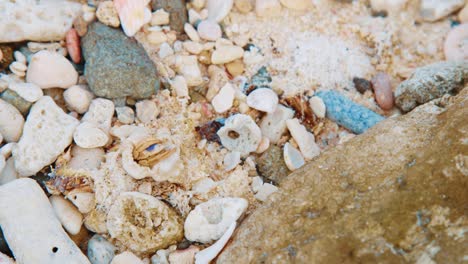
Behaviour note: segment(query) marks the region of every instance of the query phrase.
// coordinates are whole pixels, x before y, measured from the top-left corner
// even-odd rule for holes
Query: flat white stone
[[[217,95],[213,98],[212,102],[211,102],[213,107],[217,113],[223,113],[229,110],[233,105],[234,98],[235,92],[234,88],[231,83],[226,83],[221,89]]]
[[[200,40],[200,38],[197,32],[191,24],[187,23],[185,23],[184,28],[184,30],[187,35],[192,41],[199,42]]]
[[[321,98],[317,96],[313,96],[309,101],[309,105],[316,116],[320,118],[324,118],[326,113],[326,108],[325,104]]]
[[[77,83],[78,79],[78,74],[69,60],[66,59],[63,55],[45,50],[42,50],[33,55],[29,64],[26,76],[26,81],[29,83],[34,83],[43,89],[50,88],[68,88]]]
[[[105,146],[109,140],[107,134],[98,128],[96,124],[88,122],[83,122],[78,126],[74,132],[73,137],[75,142],[79,147],[86,148],[96,148]]]
[[[189,214],[186,219],[184,224],[185,236],[188,240],[204,243],[209,243],[219,239],[228,230],[229,226],[237,220],[245,211],[248,205],[247,199],[239,198],[214,198],[198,205]]]
[[[81,4],[73,1],[59,1],[49,0],[41,1],[17,0],[15,1],[0,1],[0,43],[9,42],[19,42],[27,40],[46,42],[63,40],[67,31],[72,27],[72,22],[81,13]]]
[[[216,49],[212,54],[211,60],[213,64],[224,64],[235,60],[243,57],[244,51],[241,47],[232,45],[226,45],[224,46],[220,46],[216,48]]]
[[[207,0],[206,9],[207,7],[208,13],[208,18],[217,22],[219,22],[223,20],[229,13],[233,6],[233,0],[225,0],[221,1],[217,0]]]
[[[250,107],[263,112],[270,113],[274,113],[278,105],[278,100],[279,102],[278,96],[274,91],[268,88],[260,88],[253,90],[247,97],[247,105]]]
[[[6,142],[17,142],[21,136],[25,120],[19,111],[13,106],[5,101],[0,99],[0,133],[2,134],[3,138]]]
[[[43,95],[43,93],[42,89],[38,86],[32,83],[11,82],[9,85],[9,89],[13,90],[14,91],[21,97],[25,100],[29,102],[35,102],[40,99]]]
[[[57,217],[67,232],[73,235],[78,234],[81,228],[83,217],[81,214],[73,204],[62,197],[63,196],[54,195],[48,198]]]
[[[94,96],[92,92],[89,91],[85,85],[74,85],[64,91],[63,96],[68,108],[71,110],[81,114],[85,113],[88,110],[92,100]]]
[[[303,159],[302,154],[289,143],[285,143],[283,150],[283,154],[285,162],[289,170],[293,171],[301,167],[305,164],[304,157]]]
[[[26,264],[91,264],[87,258],[69,237],[62,227],[53,210],[46,195],[39,185],[34,180],[26,178],[21,178],[0,186],[0,222],[5,239],[16,258],[17,263]]]
[[[278,106],[275,112],[268,114],[264,117],[262,119],[260,123],[260,127],[263,135],[270,139],[270,142],[274,144],[278,142],[283,134],[285,133],[287,128],[286,124],[286,120],[293,118],[294,114],[294,110],[291,109],[282,105],[278,105]]]
[[[64,113],[62,109],[56,105],[52,98],[48,96],[44,96],[31,107],[30,112],[24,125],[23,133],[17,145],[13,150],[13,156],[15,160],[15,166],[18,173],[22,176],[31,176],[35,174],[45,166],[49,165],[54,162],[59,155],[69,146],[72,141],[73,133],[79,122],[73,117]]]
[[[287,126],[290,133],[296,142],[300,149],[302,154],[307,161],[319,155],[321,150],[315,142],[315,138],[313,134],[307,131],[305,127],[301,124],[297,118],[295,118],[286,121]]]
[[[156,119],[159,113],[159,109],[154,101],[148,100],[143,100],[138,102],[137,102],[135,106],[136,108],[136,115],[138,120],[143,123],[148,123]]]

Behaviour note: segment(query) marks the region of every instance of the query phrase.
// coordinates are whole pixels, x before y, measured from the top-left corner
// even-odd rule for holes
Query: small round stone
[[[68,233],[74,235],[78,234],[81,228],[83,217],[82,215],[73,204],[62,197],[63,196],[54,195],[49,198],[49,200],[56,215],[59,220]]]
[[[122,123],[125,124],[130,124],[134,122],[135,116],[133,109],[129,107],[125,106],[121,107],[117,107],[115,108],[117,115],[118,120]]]
[[[274,91],[268,88],[258,88],[251,92],[247,97],[247,105],[250,107],[263,112],[269,113],[273,113],[276,109],[278,105],[278,100],[279,102],[278,96]]]
[[[83,148],[94,148],[101,147],[106,145],[109,139],[107,134],[105,133],[94,124],[89,122],[82,122],[76,129],[73,135],[74,140],[77,145]]]
[[[200,22],[197,28],[198,33],[200,37],[201,38],[208,41],[215,41],[220,38],[221,38],[222,34],[221,28],[216,22],[209,20],[205,20],[201,22]]]
[[[115,27],[119,27],[120,25],[120,20],[116,9],[113,1],[104,1],[99,3],[98,8],[96,12],[96,16],[100,22],[108,26]]]
[[[136,112],[137,118],[140,122],[144,123],[148,123],[156,119],[159,113],[159,109],[154,101],[148,100],[144,100],[137,102],[135,106],[136,108]]]
[[[289,143],[284,144],[283,154],[285,163],[287,166],[289,170],[293,171],[303,166],[305,163],[304,159],[301,153]]]
[[[116,249],[114,246],[103,237],[100,235],[96,234],[88,241],[87,256],[92,264],[109,264],[114,257]]]
[[[326,113],[326,108],[325,104],[321,98],[316,96],[314,96],[309,100],[309,104],[312,110],[316,116],[320,118],[324,118]]]
[[[90,105],[93,98],[93,94],[83,85],[74,85],[66,90],[63,94],[64,99],[69,109],[78,113],[81,114],[85,113],[88,109]]]

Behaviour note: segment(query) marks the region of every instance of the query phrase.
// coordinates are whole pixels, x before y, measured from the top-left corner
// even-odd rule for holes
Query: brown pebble
[[[353,80],[353,82],[357,91],[362,94],[364,93],[368,90],[372,89],[372,83],[364,78],[354,77]]]
[[[386,74],[381,72],[376,75],[371,80],[374,91],[375,99],[380,108],[384,110],[389,110],[393,108],[394,104],[394,97],[391,85],[390,77]]]
[[[225,65],[227,70],[229,73],[230,74],[235,77],[241,75],[244,71],[244,64],[242,60],[235,60]]]

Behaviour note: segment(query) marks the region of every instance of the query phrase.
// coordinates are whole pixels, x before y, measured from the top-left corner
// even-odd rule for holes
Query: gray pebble
[[[111,262],[115,255],[116,248],[102,236],[96,234],[89,240],[88,245],[87,255],[89,259],[92,264],[108,264]]]

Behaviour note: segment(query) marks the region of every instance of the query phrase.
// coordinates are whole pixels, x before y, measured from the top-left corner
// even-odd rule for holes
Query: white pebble
[[[225,171],[229,171],[235,168],[240,162],[240,153],[235,151],[234,151],[226,154],[224,158],[223,163]]]
[[[223,127],[218,130],[217,134],[220,138],[222,145],[229,150],[234,151],[240,152],[243,157],[247,156],[250,152],[254,152],[258,147],[261,141],[262,137],[261,131],[260,129],[250,116],[242,114],[236,114],[227,118]]]
[[[22,53],[19,51],[15,51],[14,54],[15,61],[25,65],[27,64],[27,60],[23,53]]]
[[[190,212],[186,219],[184,224],[185,236],[188,240],[204,243],[209,243],[222,237],[231,224],[235,222],[244,212],[248,205],[247,199],[239,198],[230,198],[214,198],[198,205]]]
[[[201,22],[200,22],[197,28],[198,33],[200,37],[201,38],[208,41],[215,41],[220,38],[221,38],[222,34],[221,27],[215,22],[211,20],[205,20]]]
[[[253,192],[256,193],[257,193],[260,188],[263,184],[263,181],[261,177],[257,176],[256,176],[252,178],[251,187]]]
[[[302,154],[307,161],[319,155],[321,150],[315,142],[315,138],[313,134],[307,131],[305,127],[301,124],[297,118],[295,118],[286,121],[287,126],[290,133],[296,142],[300,149]]]
[[[138,120],[143,123],[148,123],[156,119],[159,113],[159,110],[155,102],[150,100],[143,100],[138,102],[137,102],[135,106],[136,108],[136,115]]]
[[[310,106],[315,115],[320,118],[324,118],[326,113],[326,108],[325,104],[321,98],[317,96],[312,96],[314,97],[310,98],[309,103]]]
[[[184,49],[188,51],[189,53],[197,55],[201,53],[203,50],[203,44],[199,43],[200,42],[189,41],[185,41],[183,44]]]
[[[144,264],[144,262],[130,251],[126,251],[124,252],[119,254],[115,256],[112,260],[110,264]]]
[[[197,32],[191,24],[187,23],[185,23],[184,28],[185,33],[187,34],[192,41],[199,42],[200,40],[200,38]]]
[[[199,13],[193,9],[189,9],[188,11],[188,15],[189,23],[193,25],[198,21],[201,20],[201,17]]]
[[[152,26],[159,25],[166,25],[170,23],[169,13],[167,12],[163,9],[158,9],[158,10],[152,13],[152,15],[150,23]]]
[[[97,127],[94,123],[88,122],[82,122],[76,129],[73,135],[74,140],[77,145],[83,148],[94,148],[101,147],[107,144],[109,140],[107,134]]]
[[[279,1],[280,0],[256,0],[255,9],[257,16],[264,17],[270,17],[279,16],[281,12],[281,5]]]
[[[251,92],[247,97],[247,105],[250,107],[260,111],[268,113],[272,113],[275,112],[278,105],[278,100],[279,102],[278,96],[274,91],[268,88],[258,88]]]
[[[160,45],[160,46],[158,54],[161,59],[164,59],[166,57],[174,54],[174,51],[170,45],[166,42],[165,42]]]
[[[84,192],[77,189],[75,189],[71,191],[66,195],[66,198],[74,204],[79,211],[80,213],[84,214],[88,213],[94,208],[95,204],[95,202],[94,193],[88,192]]]
[[[35,102],[40,99],[43,95],[43,93],[42,89],[38,86],[32,83],[12,82],[11,82],[8,88],[14,91],[21,97],[25,100],[29,102]]]
[[[243,57],[244,51],[241,47],[232,45],[225,45],[221,46],[217,46],[215,51],[212,54],[211,60],[213,64],[224,64],[235,60]]]
[[[259,145],[258,146],[257,150],[255,152],[259,154],[263,153],[264,152],[268,149],[270,145],[270,141],[268,137],[264,136],[263,136],[261,141]]]
[[[66,59],[63,55],[45,50],[42,50],[33,55],[29,64],[26,78],[27,82],[36,84],[43,89],[50,88],[68,88],[77,83],[78,79],[78,74],[70,61]]]
[[[64,99],[69,109],[78,113],[81,114],[85,113],[88,109],[90,105],[93,98],[93,93],[88,90],[85,85],[75,85],[65,90],[63,94]]]
[[[233,0],[221,0],[223,1],[217,0],[208,0],[207,2],[208,18],[217,22],[219,22],[223,20],[229,13],[233,6]]]
[[[113,115],[115,110],[113,102],[107,99],[99,98],[95,98],[91,103],[88,110],[81,120],[83,122],[90,122],[95,124],[103,131],[107,133],[110,129]]]
[[[82,215],[73,204],[62,197],[63,196],[54,195],[49,198],[50,202],[58,219],[67,232],[73,235],[78,234],[81,228],[83,217]]]
[[[161,31],[153,31],[147,36],[148,40],[151,44],[158,45],[167,41],[168,39],[165,33]]]
[[[174,90],[178,98],[179,97],[185,98],[189,96],[189,93],[187,83],[184,77],[179,75],[178,75],[172,80],[171,85],[171,89]]]
[[[290,143],[286,143],[283,148],[283,152],[285,163],[287,166],[289,170],[293,171],[303,166],[305,163],[304,159],[299,151],[293,147]]]
[[[15,169],[14,160],[14,159],[15,158],[11,157],[6,160],[6,163],[3,169],[0,173],[0,186],[7,183],[17,179],[19,176]],[[6,156],[1,155],[4,157]],[[1,160],[1,156],[0,158]]]
[[[217,113],[222,113],[228,111],[233,105],[234,98],[235,92],[234,88],[231,83],[226,83],[221,89],[217,95],[213,98],[212,103],[213,107]]]
[[[176,68],[177,72],[183,76],[186,80],[188,86],[197,86],[202,84],[203,82],[203,77],[199,66],[198,61],[196,56],[176,56],[176,62],[175,60]]]
[[[118,120],[122,123],[125,124],[129,124],[133,123],[135,118],[135,114],[132,108],[125,106],[121,107],[117,107],[115,108]]]
[[[26,75],[27,66],[24,64],[16,61],[11,64],[10,65],[9,67],[12,72],[19,77],[22,77]]]
[[[278,187],[268,183],[264,183],[258,190],[256,194],[254,195],[256,199],[261,201],[264,202],[266,201],[269,196],[278,190]]]
[[[3,138],[6,142],[16,142],[20,139],[25,121],[23,117],[19,111],[12,105],[0,99],[0,133],[2,134]]]

